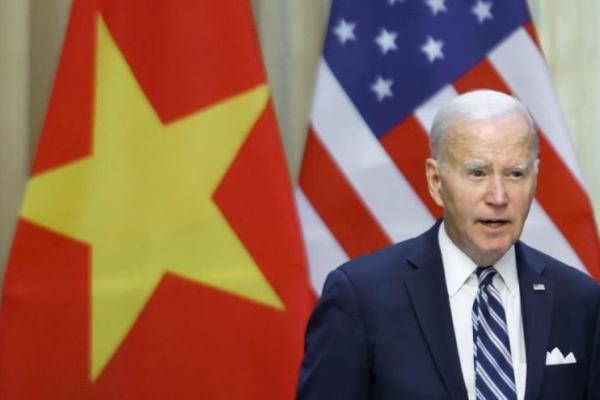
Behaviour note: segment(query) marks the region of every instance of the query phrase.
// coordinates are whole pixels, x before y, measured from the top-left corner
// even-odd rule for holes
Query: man
[[[431,197],[443,208],[443,219],[422,235],[349,262],[329,274],[321,298],[310,319],[307,330],[305,355],[301,367],[297,399],[329,399],[528,399],[600,399],[600,286],[584,274],[518,241],[534,195],[538,166],[538,145],[531,117],[523,105],[513,97],[489,90],[480,90],[461,95],[443,107],[436,116],[430,135],[431,158],[426,160],[426,176]]]

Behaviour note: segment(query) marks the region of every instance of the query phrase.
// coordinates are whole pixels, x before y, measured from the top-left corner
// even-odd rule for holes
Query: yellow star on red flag
[[[261,85],[165,125],[160,120],[144,94],[101,17],[97,21],[96,71],[92,155],[40,174],[30,180],[22,211],[23,218],[89,245],[91,249],[91,379],[96,379],[121,343],[163,275],[169,272],[276,309],[283,309],[284,305],[227,222],[211,197],[254,123],[267,105],[269,93],[266,85]]]

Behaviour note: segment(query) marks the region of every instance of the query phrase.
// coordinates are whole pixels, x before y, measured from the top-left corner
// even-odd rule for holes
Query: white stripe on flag
[[[557,153],[569,168],[572,174],[579,182],[584,187],[568,131],[552,83],[544,58],[537,46],[523,27],[516,31],[496,48],[488,56],[491,62],[515,95],[528,107],[533,117]],[[517,54],[521,62],[514,60]]]
[[[561,261],[585,272],[587,271],[579,258],[568,242],[552,222],[548,215],[535,199],[531,206],[529,214],[521,238],[527,244],[560,260]],[[542,164],[539,168],[543,168]]]
[[[341,86],[324,60],[321,59],[311,120],[316,134],[321,140],[339,167],[372,214],[392,241],[400,241],[420,234],[433,223],[433,218],[382,147]]]
[[[345,253],[305,196],[299,186],[295,190],[296,205],[298,209],[308,260],[311,283],[316,293],[320,296],[326,276],[332,270],[349,259]]]
[[[414,113],[416,118],[424,129],[428,136],[435,116],[440,107],[450,101],[458,95],[455,89],[452,85],[446,85],[416,109]]]

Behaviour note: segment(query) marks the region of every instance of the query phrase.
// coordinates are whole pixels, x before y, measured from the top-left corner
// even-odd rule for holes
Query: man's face
[[[448,130],[444,147],[438,160],[428,159],[426,165],[427,179],[430,193],[438,205],[442,206],[446,230],[452,241],[478,265],[484,266],[493,264],[511,247],[520,236],[535,190],[537,174],[537,161],[532,153],[527,121],[523,115],[515,113],[493,119],[474,121],[460,120],[452,123]]]

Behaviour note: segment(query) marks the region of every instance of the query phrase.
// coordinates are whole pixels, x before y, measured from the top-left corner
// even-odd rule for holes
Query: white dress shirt
[[[475,400],[475,382],[472,321],[472,309],[478,289],[478,281],[475,272],[477,265],[453,243],[447,234],[443,222],[438,233],[438,237],[448,292],[453,324],[456,338],[462,373],[465,381],[469,400]],[[498,273],[493,279],[493,284],[499,292],[504,306],[506,317],[518,399],[523,400],[525,392],[526,370],[526,360],[525,345],[522,321],[520,294],[514,245],[494,265]]]

